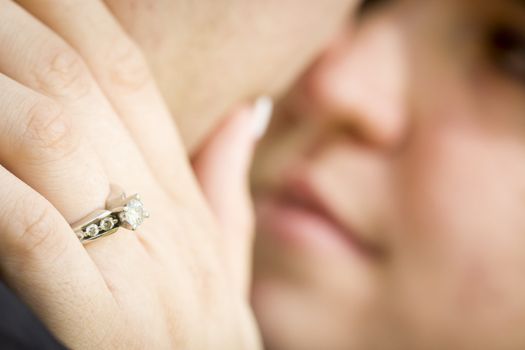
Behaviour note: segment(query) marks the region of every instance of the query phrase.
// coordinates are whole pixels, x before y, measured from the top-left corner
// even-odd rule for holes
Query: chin
[[[359,330],[362,329],[358,322],[363,310],[361,307],[367,304],[359,294],[345,287],[337,288],[330,280],[321,278],[319,273],[310,268],[298,251],[296,255],[286,249],[274,247],[269,254],[260,252],[256,256],[256,264],[254,275],[252,293],[252,305],[261,330],[263,341],[267,350],[313,350],[324,349],[331,350],[358,349],[363,350],[368,348],[360,344]]]

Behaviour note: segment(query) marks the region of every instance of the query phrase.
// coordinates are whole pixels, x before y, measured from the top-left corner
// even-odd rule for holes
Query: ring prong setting
[[[143,223],[144,219],[149,217],[149,213],[144,210],[144,207],[142,202],[137,194],[129,197],[128,198],[122,208],[122,210],[118,214],[118,216],[122,226],[126,228],[134,231]]]

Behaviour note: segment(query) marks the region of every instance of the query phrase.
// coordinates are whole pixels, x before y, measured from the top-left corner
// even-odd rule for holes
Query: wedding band
[[[116,186],[112,185],[112,190],[106,202],[106,209],[97,209],[82,219],[71,225],[74,232],[82,243],[86,243],[114,233],[121,227],[130,230],[135,230],[143,223],[144,219],[149,217],[149,213],[145,210],[142,202],[138,194],[126,197],[125,193]]]

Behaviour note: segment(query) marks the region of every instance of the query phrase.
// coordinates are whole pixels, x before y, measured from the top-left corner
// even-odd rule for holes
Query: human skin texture
[[[251,1],[237,0],[202,1],[168,0],[138,1],[106,0],[108,6],[124,28],[142,50],[151,68],[156,81],[177,123],[185,145],[192,152],[198,149],[202,142],[218,124],[224,112],[240,100],[250,99],[262,94],[277,96],[294,81],[299,73],[352,11],[358,0],[334,0],[312,1],[290,0]]]
[[[222,349],[259,349],[259,333],[249,306],[247,289],[251,263],[252,219],[246,181],[252,152],[270,110],[268,100],[263,111],[247,102],[226,113],[221,126],[190,164],[168,109],[160,95],[143,56],[101,1],[6,1],[0,1],[0,46],[9,51],[9,55],[0,55],[0,194],[0,275],[2,280],[40,319],[66,347],[76,349],[132,349],[155,348]],[[152,217],[134,231],[120,229],[113,234],[83,245],[69,225],[102,208],[112,209],[115,205],[105,203],[114,184],[128,194],[139,193]],[[217,193],[228,193],[227,202]],[[119,189],[111,195],[123,195]]]
[[[359,21],[336,38],[281,104],[270,133],[258,155],[254,179],[259,221],[253,301],[267,347],[272,350],[345,349],[436,349],[516,350],[525,348],[525,281],[522,276],[525,263],[525,121],[525,9],[521,1],[405,1],[383,1],[363,12]]]
[[[251,153],[261,130],[249,101],[261,93],[276,94],[292,81],[294,74],[312,57],[352,6],[353,1],[256,3],[232,2],[188,4],[180,2],[113,2],[109,8],[99,1],[12,2],[0,0],[0,41],[11,53],[0,58],[2,120],[1,175],[3,183],[0,210],[0,229],[4,238],[0,255],[0,272],[4,280],[66,346],[73,348],[136,348],[151,347],[247,349],[259,348],[258,332],[247,302],[251,249],[252,216],[246,182]],[[84,247],[78,241],[68,224],[103,206],[111,183],[141,194],[155,218],[135,232],[115,234]],[[192,151],[191,165],[181,141]],[[81,324],[101,324],[105,327],[77,327]],[[175,115],[182,132],[177,131],[171,115]],[[215,133],[203,141],[213,127]]]

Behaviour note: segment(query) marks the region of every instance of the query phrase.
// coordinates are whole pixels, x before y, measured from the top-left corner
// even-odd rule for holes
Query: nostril
[[[404,101],[401,90],[395,89],[388,86],[388,82],[382,81],[381,77],[370,71],[361,70],[353,72],[351,67],[343,67],[344,64],[352,65],[350,61],[337,65],[333,60],[319,63],[302,82],[301,93],[302,109],[308,109],[301,115],[310,115],[322,123],[331,125],[330,129],[336,129],[350,136],[359,142],[381,147],[390,147],[398,143],[403,134],[406,122]]]
[[[382,147],[394,147],[402,140],[406,123],[408,71],[406,65],[406,52],[398,27],[394,23],[382,17],[381,21],[368,21],[351,37],[335,41],[314,64],[301,81],[301,91],[311,114],[324,123],[337,124],[339,129],[350,130],[353,137],[360,141]]]

